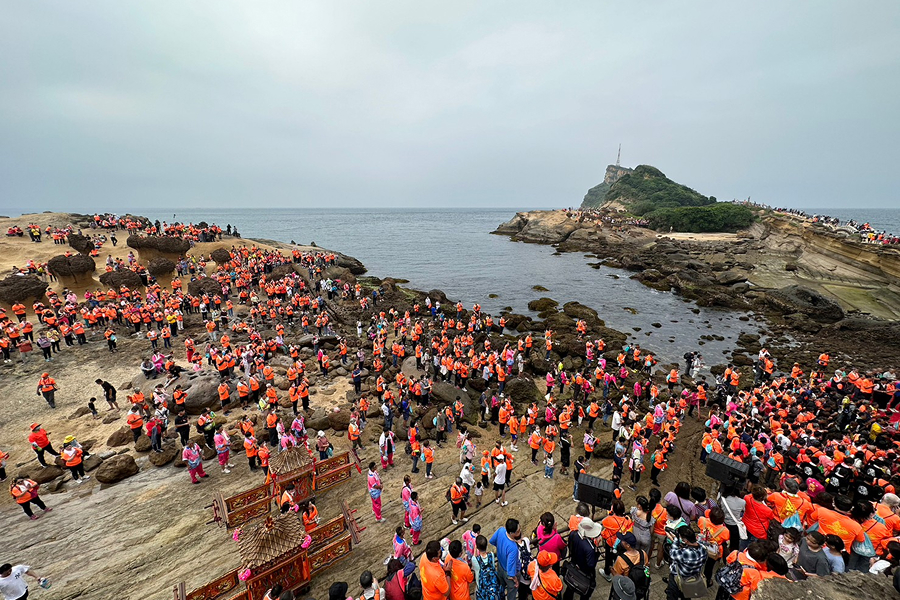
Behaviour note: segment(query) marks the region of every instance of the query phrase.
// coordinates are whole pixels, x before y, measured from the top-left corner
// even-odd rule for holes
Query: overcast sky
[[[900,176],[900,2],[777,1],[765,2],[682,1],[628,2],[313,0],[84,2],[28,1],[5,2],[0,17],[0,211],[134,209],[149,201],[160,207],[247,206],[298,207],[408,206],[549,207],[578,205],[587,189],[599,182],[621,143],[624,165],[652,164],[677,181],[724,200],[736,197],[795,207],[897,207]]]

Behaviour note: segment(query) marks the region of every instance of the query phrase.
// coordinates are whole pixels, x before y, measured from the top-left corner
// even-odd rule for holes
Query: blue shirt
[[[506,572],[509,577],[516,575],[520,571],[520,566],[518,546],[515,540],[510,539],[506,531],[505,527],[500,527],[493,535],[490,539],[490,543],[497,548],[497,557],[498,563]]]

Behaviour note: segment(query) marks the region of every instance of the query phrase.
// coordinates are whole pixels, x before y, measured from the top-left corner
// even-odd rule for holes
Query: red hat
[[[30,430],[33,431],[40,427],[40,424],[38,423],[32,423],[30,426]]]

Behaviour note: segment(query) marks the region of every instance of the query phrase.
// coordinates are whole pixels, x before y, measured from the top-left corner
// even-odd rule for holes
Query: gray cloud
[[[652,163],[677,180],[724,200],[736,197],[789,206],[896,206],[900,79],[900,4],[886,1],[860,5],[806,1],[739,4],[716,1],[613,3],[358,1],[336,2],[120,2],[58,3],[31,0],[4,5],[0,33],[0,208],[74,209],[214,204],[221,206],[560,206],[578,204],[585,190],[598,182],[621,141],[624,164]]]

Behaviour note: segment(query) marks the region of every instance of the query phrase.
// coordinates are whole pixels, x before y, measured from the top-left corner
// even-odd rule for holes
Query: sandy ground
[[[124,450],[136,457],[141,473],[112,486],[102,485],[94,479],[77,486],[67,474],[60,491],[41,495],[53,512],[36,521],[28,521],[7,493],[0,500],[0,527],[6,534],[3,561],[28,564],[54,581],[51,589],[33,594],[47,600],[83,598],[172,598],[171,587],[183,580],[191,590],[240,565],[237,546],[227,531],[210,523],[213,492],[230,495],[262,483],[261,474],[250,472],[242,452],[232,458],[236,466],[230,475],[222,474],[212,460],[204,463],[211,476],[201,485],[191,486],[184,470],[171,465],[156,468],[130,444]],[[12,454],[7,467],[11,475],[40,469],[26,441],[29,423],[41,421],[58,449],[64,436],[72,434],[82,441],[97,440],[91,452],[103,452],[108,436],[123,425],[124,416],[106,425],[88,415],[74,417],[76,410],[101,391],[93,382],[98,376],[118,386],[120,406],[126,403],[124,387],[139,373],[137,365],[150,342],[122,334],[119,353],[111,356],[100,338],[83,347],[63,348],[50,364],[33,355],[27,364],[0,364],[0,393],[3,409],[0,425],[0,448]],[[347,580],[355,594],[359,574],[367,568],[380,575],[394,529],[403,519],[399,497],[403,474],[409,472],[409,459],[400,451],[395,466],[384,475],[384,523],[375,523],[365,487],[365,476],[354,473],[350,483],[324,493],[317,501],[323,520],[340,514],[340,500],[347,500],[366,529],[352,555],[313,581],[311,597],[323,599],[332,581]],[[519,518],[528,533],[548,509],[563,523],[573,511],[571,479],[556,472],[555,480],[544,479],[542,467],[531,466],[526,443],[521,440],[507,508],[489,502],[474,513],[470,524],[478,522],[488,536],[512,516]],[[452,525],[444,493],[459,471],[458,452],[452,444],[436,452],[436,479],[425,481],[423,472],[414,476],[414,486],[422,495],[425,522],[423,540],[461,536],[467,527]],[[694,456],[701,431],[698,423],[690,420],[683,429],[671,470],[661,475],[665,492],[681,479],[710,487]],[[31,257],[45,260],[62,250],[50,241],[35,245],[26,238],[0,240],[0,270]],[[312,408],[345,407],[349,382],[343,378],[313,382]],[[39,375],[46,367],[58,382],[57,409],[52,411],[34,391]],[[377,460],[378,421],[370,420],[362,461]],[[475,429],[479,450],[491,447],[497,432]],[[590,474],[610,477],[611,461],[593,461]],[[195,316],[187,319],[188,330],[197,339],[203,339]],[[349,446],[345,437],[328,432],[338,451]],[[661,598],[664,590],[658,574],[654,573],[653,598]],[[574,432],[573,458],[577,458],[583,427]],[[607,597],[608,585],[601,580],[595,598]],[[118,248],[110,250],[114,256],[126,256],[123,235]],[[184,359],[183,346],[176,340],[175,358]],[[625,490],[626,506],[632,506],[635,494]],[[646,476],[639,489],[645,495],[650,486]],[[65,222],[65,216],[49,215],[50,222]],[[222,243],[196,249],[207,253]],[[602,428],[599,435],[608,440],[609,429]],[[101,416],[108,414],[100,401]],[[28,219],[14,219],[24,225]]]
[[[737,234],[733,233],[694,233],[672,232],[670,233],[660,234],[659,237],[681,240],[703,241],[707,242],[716,241],[731,241],[738,238]]]

